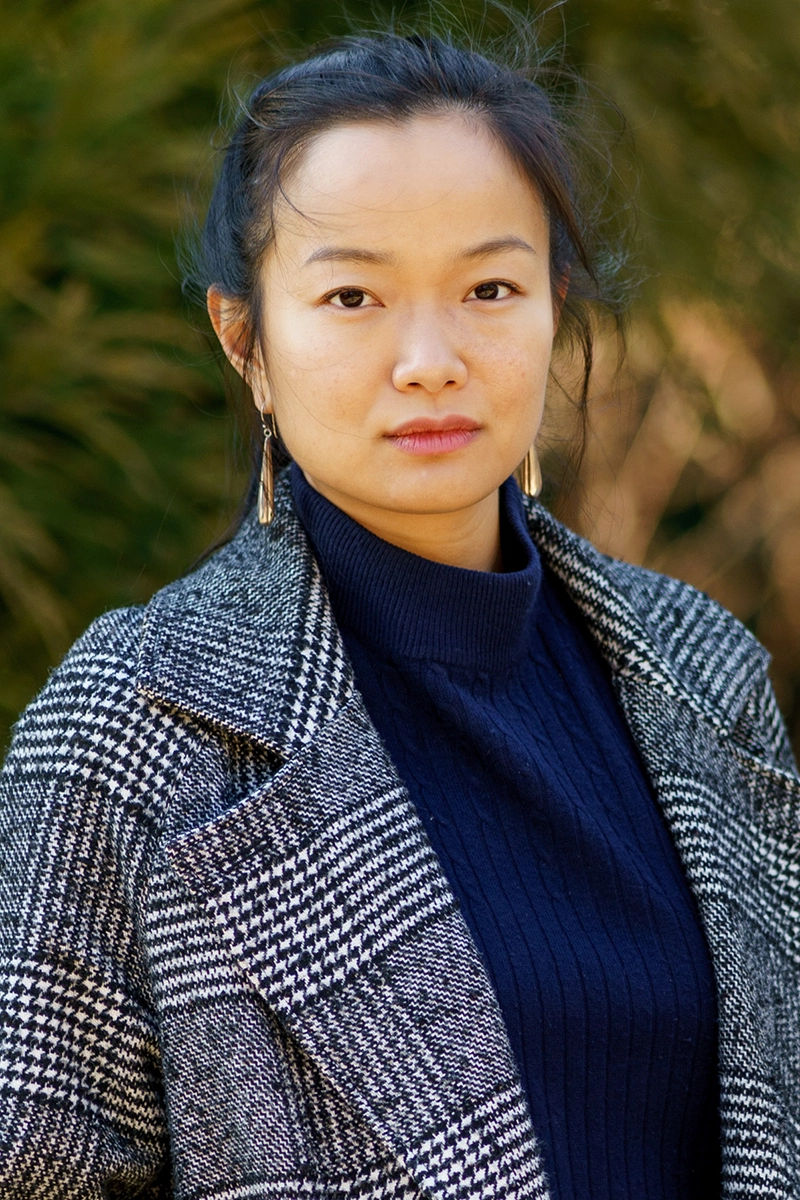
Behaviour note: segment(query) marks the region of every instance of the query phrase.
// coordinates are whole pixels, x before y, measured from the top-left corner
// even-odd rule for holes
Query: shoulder
[[[690,669],[694,685],[708,690],[719,669],[720,656],[727,656],[735,661],[756,661],[763,670],[756,672],[750,688],[742,690],[740,708],[734,731],[735,740],[756,755],[767,757],[784,770],[797,773],[797,766],[785,726],[766,671],[770,657],[768,652],[736,617],[709,596],[688,584],[644,568],[609,559],[607,569],[626,593],[663,653],[685,673]]]
[[[702,669],[698,656],[704,651],[717,651],[724,646],[726,653],[734,652],[756,660],[765,670],[769,661],[769,654],[742,622],[723,606],[704,592],[685,582],[649,569],[600,555],[609,579],[626,599],[659,650],[676,669],[684,673],[690,666],[699,686],[708,672],[707,668]]]
[[[770,689],[766,676],[771,656],[744,624],[722,605],[692,585],[648,569],[604,556],[603,564],[607,577],[616,592],[624,598],[641,627],[654,655],[660,659],[669,673],[712,721],[733,729],[753,696]]]
[[[103,723],[111,710],[125,704],[131,690],[141,632],[144,608],[130,607],[109,612],[96,619],[70,649],[61,663],[51,674],[45,686],[24,711],[16,727],[18,735],[33,727],[42,728],[52,722],[61,724],[68,718],[74,724],[90,725],[96,721]]]
[[[136,672],[146,607],[129,607],[106,613],[93,622],[73,646],[17,722],[4,769],[5,779],[42,787],[57,778],[96,789],[110,787],[130,800],[146,798],[155,770],[161,778],[172,756],[181,751],[186,738],[186,721],[149,701],[136,686]]]

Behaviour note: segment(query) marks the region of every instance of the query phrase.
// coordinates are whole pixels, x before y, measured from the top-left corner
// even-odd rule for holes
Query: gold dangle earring
[[[262,458],[258,494],[258,520],[261,525],[268,525],[272,522],[274,514],[274,476],[271,443],[277,432],[273,413],[269,413],[269,426],[265,414],[262,410],[261,415],[263,438]]]
[[[515,477],[523,492],[530,497],[538,496],[542,487],[542,480],[541,469],[534,445],[531,445],[525,457],[514,473]]]

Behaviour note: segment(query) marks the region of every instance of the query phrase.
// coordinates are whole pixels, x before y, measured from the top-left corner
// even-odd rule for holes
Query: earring
[[[538,496],[542,487],[542,476],[539,462],[534,445],[531,445],[525,457],[514,473],[516,479],[524,493],[532,498]]]
[[[258,520],[260,524],[267,525],[272,522],[274,514],[274,479],[271,442],[276,433],[274,415],[270,413],[270,422],[268,426],[265,414],[262,410],[261,417],[263,436],[262,458],[258,494]]]

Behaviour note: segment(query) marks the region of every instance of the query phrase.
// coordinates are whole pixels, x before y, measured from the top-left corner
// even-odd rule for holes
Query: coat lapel
[[[545,1195],[531,1130],[499,1012],[471,940],[418,819],[358,698],[353,699],[261,790],[219,820],[183,836],[168,849],[172,865],[209,910],[240,969],[342,1093],[378,1133],[426,1193],[434,1197],[532,1197]]]
[[[267,745],[282,764],[271,779],[221,816],[176,838],[167,849],[170,863],[211,915],[239,968],[354,1108],[368,1121],[425,1193],[435,1198],[545,1200],[547,1193],[541,1162],[502,1020],[488,978],[419,818],[364,709],[307,542],[292,511],[285,478],[276,494],[276,518],[267,531],[252,524],[193,576],[158,594],[148,613],[139,662],[139,685],[148,695]]]

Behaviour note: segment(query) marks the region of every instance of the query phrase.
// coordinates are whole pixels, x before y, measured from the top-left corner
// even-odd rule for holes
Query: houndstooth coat
[[[324,587],[283,479],[271,528],[252,523],[194,574],[161,591],[146,608],[108,613],[80,640],[20,721],[3,777],[0,807],[0,1195],[6,1200],[96,1200],[134,1196],[188,1200],[545,1200],[547,1183],[494,994],[441,868],[357,693]],[[800,786],[765,674],[767,654],[727,612],[683,584],[605,558],[532,503],[529,527],[547,563],[567,585],[612,671],[618,695],[698,899],[718,986],[724,1198],[783,1200],[800,1195],[800,903]]]

